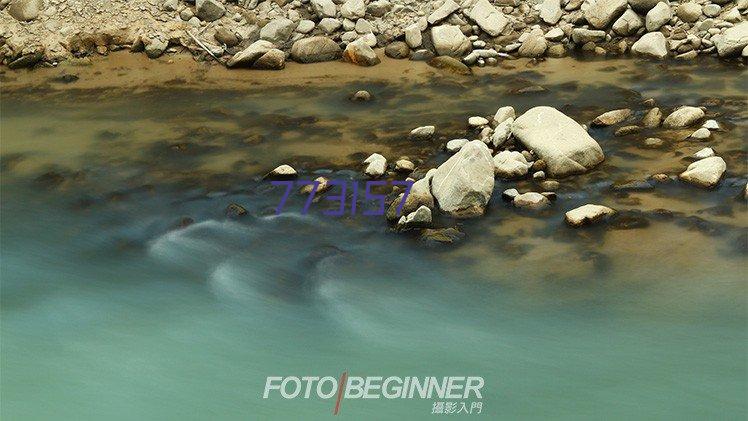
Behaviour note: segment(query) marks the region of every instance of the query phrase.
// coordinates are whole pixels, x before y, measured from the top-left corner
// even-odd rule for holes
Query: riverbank
[[[234,3],[217,0],[181,1],[88,1],[71,4],[45,0],[12,0],[0,3],[0,20],[3,29],[0,35],[0,61],[11,68],[55,65],[63,61],[125,49],[143,53],[152,58],[185,50],[199,60],[214,61],[230,67],[251,67],[259,69],[283,69],[286,61],[309,62],[344,60],[357,65],[376,66],[382,60],[383,52],[375,53],[371,48],[384,48],[385,55],[395,58],[427,61],[441,56],[442,65],[465,71],[461,66],[491,66],[516,58],[560,57],[577,52],[601,56],[632,54],[658,59],[669,57],[690,61],[702,54],[741,59],[748,56],[748,25],[744,18],[748,1],[712,1],[602,0],[595,2],[576,0],[548,0],[534,2],[471,0],[458,4],[452,0],[419,2],[407,0],[346,1],[316,0],[301,2],[244,0]]]

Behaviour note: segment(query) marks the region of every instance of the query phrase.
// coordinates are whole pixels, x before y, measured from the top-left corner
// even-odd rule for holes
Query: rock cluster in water
[[[54,63],[71,57],[122,49],[145,52],[151,59],[182,46],[203,59],[220,61],[230,67],[250,67],[260,69],[282,69],[288,59],[303,63],[343,59],[356,65],[371,66],[381,62],[374,48],[385,47],[384,53],[396,59],[433,60],[433,65],[464,73],[466,65],[495,65],[499,60],[520,57],[560,57],[575,49],[598,55],[631,53],[660,59],[670,56],[680,59],[692,59],[700,54],[744,58],[748,56],[748,22],[743,18],[748,9],[748,0],[683,0],[670,2],[653,0],[467,0],[460,2],[453,0],[422,1],[418,0],[186,0],[83,2],[70,3],[63,0],[2,0],[0,4],[0,61],[12,68],[29,67],[41,61]]]

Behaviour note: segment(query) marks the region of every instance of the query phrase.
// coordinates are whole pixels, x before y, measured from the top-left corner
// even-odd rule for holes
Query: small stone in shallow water
[[[664,119],[663,126],[667,128],[679,128],[688,127],[704,117],[705,114],[703,110],[699,108],[690,106],[684,106],[674,111]]]
[[[527,192],[514,197],[513,202],[514,206],[519,208],[523,208],[537,210],[546,208],[551,205],[549,198],[544,195],[540,193],[534,192]]]
[[[325,192],[333,186],[329,182],[330,180],[325,177],[319,177],[313,180],[319,183],[315,194],[320,194]],[[311,184],[306,184],[301,187],[299,191],[300,194],[310,194],[312,191],[314,186]]]
[[[446,244],[451,244],[463,239],[465,234],[454,228],[439,228],[437,229],[424,229],[421,233],[420,240],[431,244],[439,243]]]
[[[720,157],[714,156],[699,160],[689,165],[686,171],[678,175],[680,179],[691,184],[704,188],[713,188],[718,184],[723,175],[726,170],[726,162]]]
[[[632,134],[638,133],[641,131],[641,127],[633,125],[631,126],[624,126],[619,128],[615,131],[614,135],[618,137],[622,136],[626,136]]]
[[[710,157],[715,156],[715,153],[713,149],[708,147],[702,149],[694,154],[693,157],[698,159],[702,159]]]
[[[551,192],[557,191],[560,187],[560,183],[558,181],[554,180],[545,180],[541,182],[540,181],[539,185],[543,190]]]
[[[717,121],[712,119],[709,119],[704,123],[702,127],[711,130],[718,130],[721,128],[720,127]]]
[[[370,101],[372,98],[371,94],[368,91],[364,90],[360,90],[353,94],[351,98],[351,100],[355,101],[366,102]]]
[[[663,116],[662,112],[661,112],[660,108],[656,107],[649,110],[642,119],[641,123],[644,127],[651,128],[658,127],[661,123]]]
[[[506,201],[511,201],[520,194],[517,189],[513,188],[509,189],[507,189],[502,192],[502,199]]]
[[[522,154],[516,151],[502,151],[493,158],[494,168],[494,172],[496,176],[506,179],[510,179],[524,177],[528,172],[530,165]]]
[[[632,112],[632,109],[620,109],[616,110],[609,111],[600,115],[593,120],[591,124],[594,126],[608,126],[617,124],[622,122],[629,118]]]
[[[703,127],[698,129],[692,134],[691,134],[690,138],[698,140],[702,140],[710,138],[711,132],[706,128]]]
[[[481,127],[488,125],[489,121],[485,118],[480,116],[473,116],[468,119],[468,124],[469,126],[474,128]]]
[[[435,126],[422,126],[412,130],[409,135],[409,139],[416,140],[427,140],[433,137],[435,130]]]
[[[658,138],[646,138],[644,141],[644,146],[648,148],[658,148],[662,147],[665,143],[662,139]]]
[[[414,163],[407,159],[401,159],[395,162],[395,170],[399,172],[411,172],[415,169]]]
[[[454,139],[449,141],[448,141],[446,145],[446,150],[450,152],[455,153],[460,150],[463,146],[469,142],[469,140],[467,139]]]
[[[493,118],[493,125],[497,126],[510,118],[513,119],[515,118],[515,109],[511,106],[505,106],[499,108],[495,114]]]
[[[363,163],[367,165],[364,171],[367,175],[373,178],[377,178],[384,174],[386,170],[387,162],[385,157],[378,153],[374,153],[367,158]]]
[[[295,169],[288,165],[284,164],[277,167],[268,173],[264,178],[283,179],[294,178],[298,175]]]
[[[579,227],[595,223],[611,215],[615,214],[615,210],[605,206],[593,204],[587,204],[569,211],[565,213],[565,222],[572,227]]]

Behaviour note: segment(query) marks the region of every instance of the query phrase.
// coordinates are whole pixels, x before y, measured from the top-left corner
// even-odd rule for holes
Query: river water
[[[740,195],[745,183],[748,88],[745,69],[710,61],[686,65],[618,60],[552,60],[542,63],[515,62],[465,78],[433,73],[421,63],[383,63],[382,74],[347,69],[345,76],[314,79],[318,67],[292,67],[279,81],[249,80],[265,72],[234,72],[230,81],[205,70],[197,76],[169,75],[167,63],[159,71],[164,83],[138,84],[146,65],[128,57],[119,67],[107,63],[3,75],[1,134],[2,419],[16,419],[321,419],[331,417],[335,399],[261,399],[266,376],[442,376],[483,376],[482,413],[465,416],[498,419],[744,419],[748,413],[747,208]],[[455,245],[428,245],[415,234],[394,234],[381,216],[323,216],[324,200],[302,216],[303,196],[293,195],[281,216],[273,213],[281,194],[261,177],[279,163],[290,163],[306,178],[321,175],[362,183],[359,162],[374,151],[392,160],[406,154],[422,169],[433,168],[448,157],[438,149],[448,139],[468,136],[465,122],[470,115],[491,115],[499,106],[512,105],[520,112],[537,105],[555,106],[582,123],[609,109],[629,107],[642,114],[641,100],[652,97],[665,111],[680,105],[703,105],[724,129],[705,142],[683,141],[689,132],[663,131],[615,138],[612,128],[590,130],[606,152],[606,162],[588,174],[564,180],[553,208],[540,214],[517,211],[500,201],[504,188],[533,189],[533,182],[498,182],[486,216],[470,221],[437,220],[439,227],[458,227],[466,237]],[[684,170],[693,151],[712,146],[728,165],[727,177],[714,192],[674,182],[643,191],[614,191],[610,185]],[[429,419],[436,400],[343,400],[339,416],[351,419]],[[625,218],[589,229],[573,230],[563,225],[563,212],[590,201],[623,210]],[[435,123],[437,139],[419,143],[406,140],[410,128]],[[369,89],[375,100],[352,104],[347,98],[358,89]],[[248,216],[229,219],[224,210],[232,202],[247,208]],[[655,135],[667,141],[661,149],[644,149],[641,139]],[[62,84],[62,73],[81,75],[77,82]],[[543,92],[518,93],[527,86],[543,86]]]

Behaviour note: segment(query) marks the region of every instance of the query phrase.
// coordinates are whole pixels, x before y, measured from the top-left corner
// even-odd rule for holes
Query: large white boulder
[[[721,157],[713,156],[696,161],[689,165],[686,171],[679,175],[680,179],[691,184],[704,188],[713,188],[718,184],[723,175],[726,170],[726,163]]]
[[[446,212],[455,217],[466,218],[482,215],[493,191],[494,185],[494,166],[489,148],[481,140],[473,140],[465,145],[454,155],[436,169],[431,180],[432,193],[442,211]]]
[[[471,51],[472,46],[468,38],[463,33],[458,26],[452,25],[439,25],[431,28],[431,36],[437,55],[461,58]]]
[[[604,160],[604,154],[598,143],[575,121],[554,108],[545,106],[539,106],[529,110],[516,119],[512,125],[512,131],[513,135],[547,164],[547,172],[553,176],[560,177],[575,174],[584,173]]]

